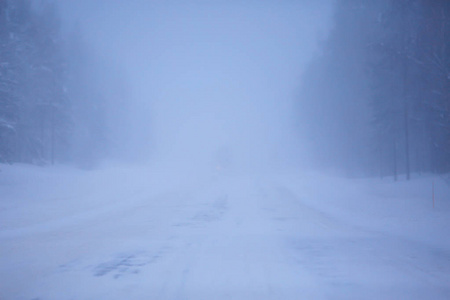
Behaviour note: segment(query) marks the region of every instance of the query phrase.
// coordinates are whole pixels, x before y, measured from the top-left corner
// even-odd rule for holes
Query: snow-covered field
[[[310,171],[269,174],[222,174],[218,172],[199,176],[158,172],[151,168],[118,166],[91,171],[78,170],[67,167],[40,168],[21,165],[0,165],[0,299],[48,300],[81,299],[380,299],[450,299],[450,187],[439,177],[425,176],[395,183],[390,179],[346,179]],[[435,203],[433,208],[432,193],[433,180],[435,187]]]

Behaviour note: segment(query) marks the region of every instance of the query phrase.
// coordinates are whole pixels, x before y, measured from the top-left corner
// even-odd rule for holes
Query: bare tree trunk
[[[54,108],[55,107],[51,107],[51,112],[50,110],[51,116],[50,122],[51,120],[50,129],[50,140],[51,154],[50,152],[51,158],[51,164],[54,165],[55,147],[55,118],[54,113],[55,115]]]
[[[404,124],[405,144],[405,150],[406,170],[406,179],[409,180],[410,178],[410,151],[409,134],[409,126],[408,117],[409,119],[408,113],[409,115],[408,109],[408,105],[406,101],[405,100],[404,111]]]
[[[393,168],[394,176],[394,180],[397,181],[397,148],[396,142],[394,137],[393,146]]]
[[[408,53],[407,48],[408,28],[406,19],[407,11],[407,2],[403,3],[402,20],[402,29],[403,33],[401,46],[402,60],[401,70],[402,74],[402,95],[404,107],[404,127],[405,149],[405,161],[406,165],[405,167],[406,175],[406,179],[409,180],[410,178],[410,156],[409,129],[409,122],[408,99]]]

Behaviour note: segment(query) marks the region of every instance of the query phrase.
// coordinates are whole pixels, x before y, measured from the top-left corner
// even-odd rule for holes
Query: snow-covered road
[[[332,215],[314,207],[288,185],[266,177],[248,176],[230,176],[209,181],[193,188],[183,187],[151,193],[144,185],[135,186],[134,192],[115,193],[115,197],[122,198],[70,214],[70,210],[56,213],[54,218],[30,220],[24,225],[3,221],[0,233],[0,299],[59,299],[322,299],[450,299],[450,254],[447,249],[367,226],[362,226]],[[19,214],[23,208],[2,206],[1,216]]]

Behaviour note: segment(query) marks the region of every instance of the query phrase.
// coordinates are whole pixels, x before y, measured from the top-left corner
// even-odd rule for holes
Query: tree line
[[[299,102],[299,118],[315,117],[315,121],[307,128],[306,133],[320,160],[326,164],[345,169],[351,174],[361,174],[389,176],[404,174],[408,180],[412,172],[446,173],[450,171],[450,2],[443,0],[382,0],[378,1],[360,0],[337,0],[333,27],[323,46],[321,55],[316,58],[304,75],[305,81]]]
[[[108,143],[105,131],[105,100],[101,92],[94,88],[94,84],[88,81],[92,78],[87,67],[90,62],[82,43],[80,32],[64,33],[55,3],[47,1],[7,0],[0,0],[0,163],[32,163],[41,165],[80,160],[93,160],[102,154]],[[81,143],[90,149],[80,150]]]

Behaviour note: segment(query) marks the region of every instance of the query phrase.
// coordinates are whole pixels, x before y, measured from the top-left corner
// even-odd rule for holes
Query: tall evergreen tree
[[[323,56],[313,64],[306,75],[309,85],[304,90],[303,99],[318,103],[313,106],[321,110],[306,110],[308,114],[322,120],[309,128],[312,135],[320,135],[321,149],[333,149],[331,156],[338,162],[353,160],[362,153],[371,164],[356,163],[372,175],[377,168],[380,175],[397,175],[403,172],[409,180],[410,172],[450,172],[450,3],[446,1],[414,0],[393,0],[377,1],[355,0],[341,0],[336,2],[335,25],[325,46]],[[361,114],[365,116],[368,111],[371,121],[368,126],[356,121]],[[356,135],[349,124],[361,129],[360,134]],[[348,164],[340,163],[341,167],[348,168]],[[365,140],[365,136],[371,139],[370,144]]]

